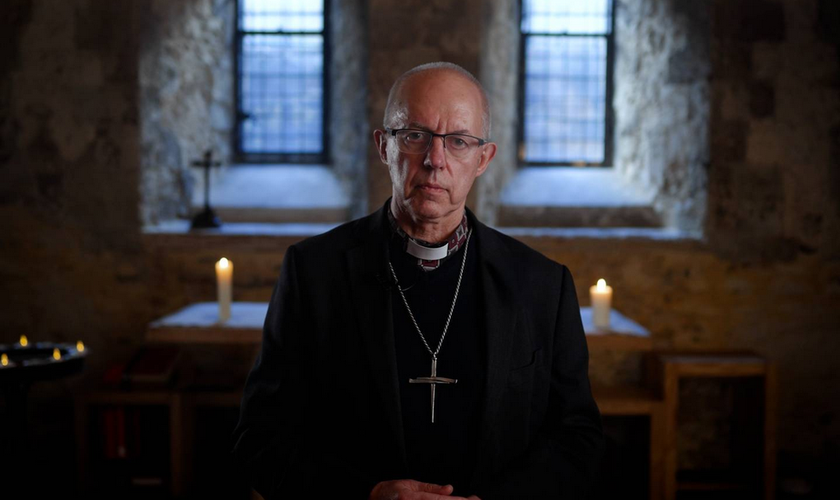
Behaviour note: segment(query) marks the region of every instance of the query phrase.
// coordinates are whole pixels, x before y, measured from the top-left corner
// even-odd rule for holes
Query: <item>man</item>
[[[392,197],[378,212],[288,248],[266,320],[262,348],[246,386],[234,452],[236,460],[265,498],[335,497],[342,498],[435,498],[473,495],[483,498],[582,498],[596,466],[601,442],[600,416],[591,395],[587,373],[588,357],[574,286],[568,270],[520,243],[483,225],[464,207],[469,190],[494,157],[497,145],[487,141],[490,129],[489,103],[477,79],[461,68],[446,62],[417,66],[396,81],[388,98],[384,127],[373,134],[381,159],[388,167],[392,183]]]

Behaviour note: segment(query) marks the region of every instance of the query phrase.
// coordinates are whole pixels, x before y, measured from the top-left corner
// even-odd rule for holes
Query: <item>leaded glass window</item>
[[[612,58],[611,52],[613,27],[612,0],[522,0],[521,17],[522,51],[520,156],[524,164],[581,165],[609,165],[612,160],[611,130]]]
[[[324,162],[326,157],[325,98],[325,8],[323,0],[239,0],[237,30],[237,152],[243,161]]]

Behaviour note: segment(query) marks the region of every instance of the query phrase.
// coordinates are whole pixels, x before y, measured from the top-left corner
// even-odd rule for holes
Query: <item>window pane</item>
[[[606,100],[606,65],[607,43],[604,37],[576,37],[530,36],[526,38],[525,99],[524,122],[524,159],[529,162],[586,163],[601,163],[605,161],[604,145]]]
[[[241,138],[241,150],[247,153],[318,153],[322,152],[323,109],[323,37],[319,35],[278,36],[274,35],[244,35],[242,41],[240,89],[242,111],[251,116],[242,123]]]
[[[323,31],[323,22],[324,16],[322,0],[305,1],[299,0],[240,0],[240,29],[244,31],[308,31],[319,32]]]
[[[610,14],[610,0],[522,0],[522,29],[523,33],[586,34],[609,34],[611,25]]]

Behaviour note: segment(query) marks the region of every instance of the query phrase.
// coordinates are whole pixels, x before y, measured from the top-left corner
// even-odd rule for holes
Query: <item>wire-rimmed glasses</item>
[[[394,129],[386,128],[386,130],[391,136],[395,137],[398,148],[401,152],[409,154],[422,154],[428,151],[434,137],[441,137],[444,144],[444,149],[457,158],[464,158],[469,156],[478,148],[488,142],[484,139],[469,135],[457,133],[451,134],[439,134],[427,131],[414,129]]]

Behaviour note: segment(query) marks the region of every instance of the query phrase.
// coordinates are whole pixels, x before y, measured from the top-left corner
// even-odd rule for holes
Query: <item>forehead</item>
[[[395,118],[405,122],[406,126],[413,124],[432,128],[445,127],[446,131],[465,130],[475,133],[480,131],[482,124],[482,105],[480,92],[471,81],[456,73],[445,71],[431,71],[411,76],[403,85],[400,92],[400,100],[402,105]]]

